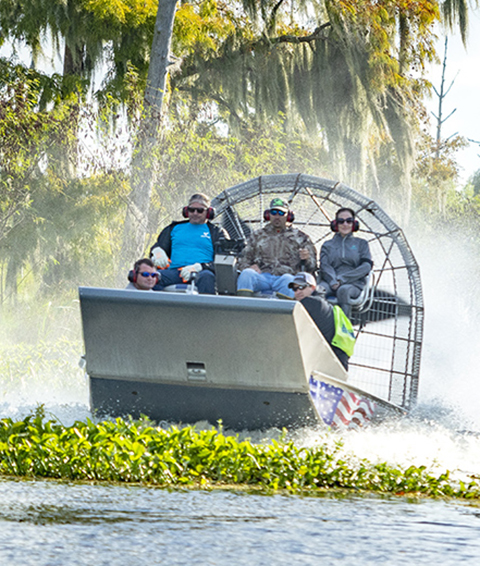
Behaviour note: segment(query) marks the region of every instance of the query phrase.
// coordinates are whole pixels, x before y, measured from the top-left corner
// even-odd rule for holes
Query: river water
[[[224,565],[304,565],[410,564],[421,565],[480,564],[480,504],[458,501],[390,497],[330,494],[314,497],[251,494],[225,491],[174,491],[135,486],[4,479],[0,479],[0,565],[36,566],[173,564]],[[480,475],[480,424],[478,371],[480,352],[471,345],[478,343],[479,315],[465,296],[454,292],[458,282],[438,286],[445,272],[438,265],[436,270],[424,270],[423,280],[428,292],[426,327],[418,407],[410,418],[362,430],[337,433],[321,430],[300,430],[293,436],[296,443],[308,446],[342,439],[345,455],[402,466],[424,465],[436,475],[448,469],[454,478],[465,479]],[[72,359],[72,369],[40,380],[13,382],[0,375],[0,417],[22,418],[44,402],[47,414],[68,425],[91,416],[88,407],[88,389],[82,374]],[[279,431],[257,432],[243,433],[256,442],[279,436]],[[419,264],[427,265],[428,253]]]
[[[478,563],[480,556],[480,511],[465,504],[427,500],[415,501],[351,496],[344,498],[305,498],[293,496],[262,496],[215,491],[170,492],[166,490],[125,486],[67,484],[45,481],[1,481],[0,486],[0,564],[41,566],[90,565],[118,566],[148,564],[250,565],[325,564],[439,564]]]
[[[480,505],[460,501],[350,494],[324,494],[317,497],[266,495],[228,491],[178,491],[126,485],[23,480],[3,478],[0,482],[0,564],[34,566],[180,564],[217,565],[318,565],[391,564],[395,565],[478,564],[480,560]],[[304,429],[293,434],[296,443],[313,446],[317,443],[343,441],[345,454],[400,465],[425,465],[437,474],[449,468],[455,477],[466,479],[480,470],[480,435],[476,430],[463,428],[457,409],[432,403],[420,406],[413,418],[364,430],[335,433],[325,430]],[[47,406],[47,410],[65,424],[91,416],[85,403],[71,402]],[[252,431],[241,434],[257,442],[278,436],[279,430],[261,433]],[[34,407],[10,405],[0,409],[19,418]]]

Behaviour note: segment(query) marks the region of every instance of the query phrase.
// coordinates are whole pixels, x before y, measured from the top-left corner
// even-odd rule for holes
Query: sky
[[[462,136],[479,142],[479,144],[470,143],[468,147],[457,154],[457,160],[460,166],[461,181],[466,182],[476,170],[480,169],[480,9],[470,10],[469,34],[466,49],[463,45],[459,34],[449,35],[445,81],[445,89],[454,81],[448,94],[444,100],[443,109],[443,116],[447,117],[454,109],[454,114],[443,123],[442,130],[442,137],[447,138],[457,133]],[[442,64],[430,67],[428,78],[436,88],[440,91]],[[437,48],[439,57],[443,60],[445,37],[443,33],[438,33],[439,38]],[[438,99],[435,95],[427,104],[428,109],[438,115]],[[435,120],[432,116],[432,134],[435,135]]]

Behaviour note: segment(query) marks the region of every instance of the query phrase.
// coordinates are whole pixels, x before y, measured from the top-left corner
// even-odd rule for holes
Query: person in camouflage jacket
[[[265,215],[270,222],[263,228],[254,232],[249,239],[237,266],[242,270],[237,281],[237,295],[244,296],[252,296],[254,292],[273,292],[285,297],[293,298],[293,293],[289,286],[298,270],[314,273],[316,269],[316,249],[308,235],[291,226],[291,213],[287,202],[280,198],[273,198]]]

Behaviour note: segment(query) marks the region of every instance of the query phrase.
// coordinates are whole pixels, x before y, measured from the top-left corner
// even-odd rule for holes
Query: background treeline
[[[171,216],[177,218],[187,195],[198,190],[213,196],[227,187],[260,174],[298,172],[338,179],[377,200],[403,225],[419,224],[426,234],[437,226],[456,226],[461,218],[468,238],[476,244],[479,232],[480,170],[466,187],[459,186],[455,152],[467,142],[460,137],[438,141],[429,136],[428,116],[423,104],[431,86],[422,76],[426,64],[436,59],[434,26],[458,27],[465,38],[469,6],[463,1],[403,0],[251,0],[237,1],[201,0],[188,2],[170,0],[3,0],[0,4],[0,40],[13,54],[0,60],[0,316],[9,323],[9,339],[39,338],[44,324],[36,324],[35,313],[57,313],[59,324],[47,325],[62,335],[77,315],[75,304],[77,285],[123,285],[125,268],[135,257],[125,251],[125,218],[138,190],[133,179],[149,169],[155,172],[141,236],[144,251]],[[157,18],[172,3],[176,8],[161,116],[155,145],[139,170],[135,156],[142,152],[142,123],[148,110],[147,79]],[[62,61],[62,73],[46,74],[37,70],[42,51],[53,51]]]

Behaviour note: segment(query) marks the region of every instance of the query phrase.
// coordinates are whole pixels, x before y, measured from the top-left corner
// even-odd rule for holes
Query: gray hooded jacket
[[[331,286],[337,283],[344,284],[352,284],[359,288],[363,288],[366,282],[366,278],[373,266],[368,242],[361,238],[356,237],[351,234],[343,237],[339,234],[335,234],[333,238],[323,243],[320,255],[320,271],[321,279],[325,281]]]

